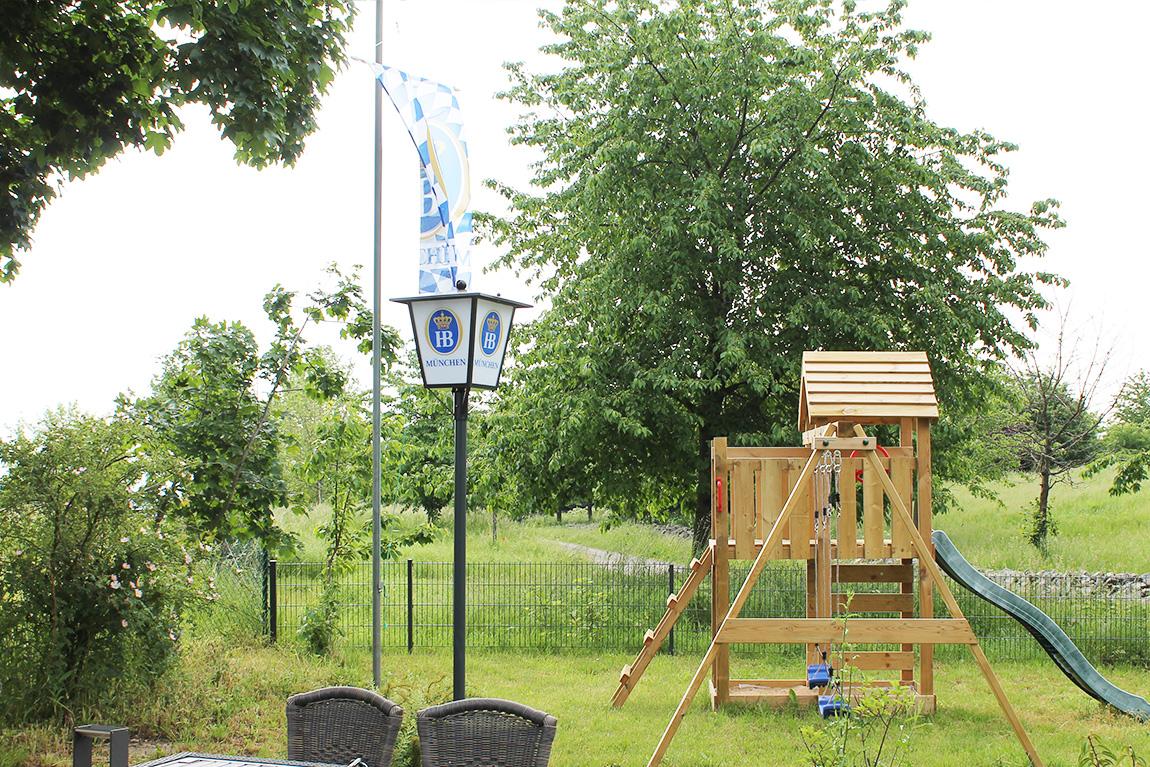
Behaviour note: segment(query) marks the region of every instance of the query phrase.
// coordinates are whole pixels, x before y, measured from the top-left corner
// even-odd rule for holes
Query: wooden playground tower
[[[729,447],[725,437],[711,441],[712,534],[709,546],[693,563],[681,591],[669,597],[663,619],[644,635],[643,646],[635,660],[623,668],[612,704],[621,707],[701,584],[710,575],[712,641],[647,765],[658,766],[692,701],[709,672],[710,702],[715,709],[729,702],[816,703],[821,690],[809,688],[807,679],[772,680],[731,678],[730,646],[733,642],[806,644],[808,665],[823,662],[827,654],[863,672],[897,677],[866,682],[874,686],[902,685],[912,690],[920,712],[932,713],[936,706],[932,651],[935,644],[967,644],[1032,765],[1043,765],[934,559],[931,541],[931,424],[939,415],[928,359],[923,352],[807,352],[803,354],[798,423],[803,447]],[[806,618],[741,617],[742,611],[768,560],[795,559],[806,563]],[[753,560],[749,575],[731,599],[730,561]],[[897,424],[898,446],[879,447],[872,426]],[[898,592],[856,592],[846,608],[846,592],[857,584],[897,584]],[[837,476],[837,525],[828,513],[832,470]],[[848,636],[851,645],[884,646],[882,650],[838,652]],[[936,589],[950,617],[935,618],[933,610]]]

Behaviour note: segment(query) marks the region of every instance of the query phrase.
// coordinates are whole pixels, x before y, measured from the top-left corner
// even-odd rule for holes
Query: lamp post
[[[459,700],[465,698],[466,584],[467,437],[468,397],[471,388],[494,389],[498,387],[515,308],[531,308],[528,304],[477,292],[461,292],[392,299],[408,306],[424,385],[428,388],[451,388],[453,396],[455,455],[454,500],[453,633],[453,698]]]

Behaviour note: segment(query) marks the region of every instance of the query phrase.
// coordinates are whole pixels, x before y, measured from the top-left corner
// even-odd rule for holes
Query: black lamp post
[[[452,294],[434,294],[392,299],[408,306],[424,384],[427,388],[451,388],[453,395],[455,451],[454,506],[453,629],[453,697],[457,700],[465,698],[466,584],[467,437],[468,395],[471,388],[494,389],[498,386],[515,309],[531,307],[527,304],[477,292],[461,292]]]

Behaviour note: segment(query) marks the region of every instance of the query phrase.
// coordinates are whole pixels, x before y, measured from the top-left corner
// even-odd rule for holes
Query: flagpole
[[[372,663],[374,688],[381,687],[381,545],[382,541],[381,508],[382,463],[381,458],[381,325],[382,285],[381,272],[382,250],[382,88],[373,77],[374,105],[374,240],[372,283],[373,290],[372,367],[372,451],[373,473],[372,522]],[[383,18],[383,0],[376,0],[374,62],[382,66]]]

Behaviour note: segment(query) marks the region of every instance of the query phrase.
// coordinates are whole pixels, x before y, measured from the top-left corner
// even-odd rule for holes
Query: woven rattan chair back
[[[391,701],[371,691],[352,687],[329,687],[291,696],[287,703],[288,759],[346,765],[359,757],[367,767],[389,767],[403,715],[403,709]]]
[[[417,726],[420,742],[422,767],[547,767],[557,724],[555,717],[520,704],[500,699],[480,698],[452,702],[420,711],[417,716]]]

